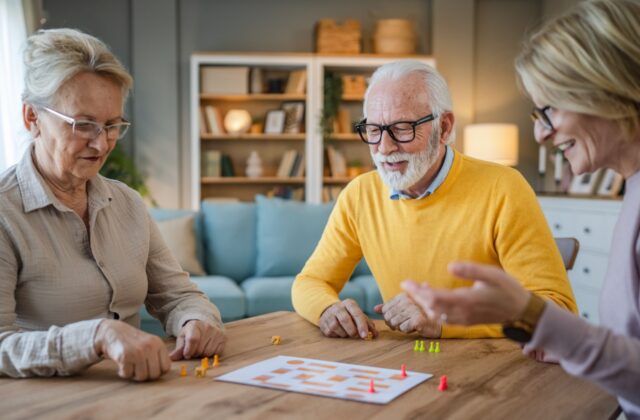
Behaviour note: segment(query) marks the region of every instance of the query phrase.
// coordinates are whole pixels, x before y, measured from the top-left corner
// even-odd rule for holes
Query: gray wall
[[[517,90],[512,63],[524,33],[544,16],[555,14],[579,0],[563,0],[562,8],[551,0],[324,0],[244,0],[240,2],[223,0],[43,0],[49,27],[68,26],[80,28],[105,40],[126,65],[131,68],[136,81],[133,99],[128,108],[136,129],[125,146],[148,177],[152,193],[162,207],[187,206],[188,181],[183,175],[189,164],[188,136],[189,108],[189,57],[195,51],[311,51],[313,47],[313,26],[317,20],[328,17],[340,20],[351,17],[361,21],[367,52],[374,21],[382,17],[399,17],[413,20],[419,33],[419,53],[433,53],[441,70],[450,83],[459,126],[473,122],[513,122],[520,127],[520,162],[518,167],[534,186],[537,155],[528,115],[531,105]],[[459,130],[459,145],[463,139]]]

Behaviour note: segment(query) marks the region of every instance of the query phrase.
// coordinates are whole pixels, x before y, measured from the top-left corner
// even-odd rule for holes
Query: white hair
[[[78,74],[84,72],[89,72],[112,79],[121,88],[124,101],[133,85],[132,77],[121,63],[103,42],[92,36],[73,29],[62,28],[58,29],[41,30],[28,38],[24,54],[25,73],[22,100],[26,103],[47,106],[52,105],[60,88],[69,80]]]
[[[371,77],[369,83],[365,96],[363,107],[364,116],[366,117],[366,110],[368,97],[372,87],[381,81],[386,80],[396,81],[413,74],[418,74],[421,78],[424,84],[424,91],[426,94],[433,113],[439,118],[443,112],[453,112],[451,96],[446,82],[443,76],[433,67],[424,63],[414,60],[399,60],[383,65],[376,70]],[[453,144],[455,141],[455,127],[453,127],[445,144]],[[439,119],[435,119],[434,124],[438,124]]]

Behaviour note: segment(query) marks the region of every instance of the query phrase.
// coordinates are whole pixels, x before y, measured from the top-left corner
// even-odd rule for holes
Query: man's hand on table
[[[182,328],[176,340],[176,346],[169,356],[174,361],[196,357],[210,357],[216,354],[221,354],[225,346],[226,338],[224,331],[208,323],[198,320],[189,320]]]
[[[120,321],[104,319],[98,326],[94,340],[94,346],[96,353],[100,356],[113,360],[118,365],[118,375],[123,378],[144,381],[151,379],[156,379],[170,370],[171,362],[165,344],[159,337],[146,333]]]
[[[327,337],[358,338],[366,339],[370,331],[374,337],[378,337],[378,332],[372,320],[367,317],[358,305],[353,299],[347,299],[341,302],[338,302],[328,307],[322,314],[319,321],[319,326],[322,333]]]
[[[430,338],[439,338],[441,335],[441,324],[428,318],[413,300],[405,293],[401,293],[385,304],[379,304],[374,307],[374,311],[383,315],[386,323],[392,330],[398,330],[405,333],[409,333],[416,332],[423,337]]]

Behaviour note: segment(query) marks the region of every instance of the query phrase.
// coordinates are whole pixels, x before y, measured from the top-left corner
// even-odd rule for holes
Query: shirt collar
[[[16,175],[22,198],[24,211],[29,212],[52,205],[60,211],[69,211],[68,207],[64,205],[57,199],[36,168],[32,156],[34,145],[32,144],[24,153],[16,168]],[[104,180],[99,174],[89,180],[87,185],[89,205],[96,209],[104,207],[113,199]]]
[[[424,192],[417,197],[412,197],[394,189],[391,188],[390,199],[394,200],[407,199],[421,199],[434,193],[439,186],[444,182],[452,166],[454,154],[452,149],[450,146],[446,145],[445,157],[442,166],[434,179]]]

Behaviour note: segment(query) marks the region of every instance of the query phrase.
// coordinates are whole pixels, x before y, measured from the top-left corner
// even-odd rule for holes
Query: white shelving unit
[[[323,151],[326,144],[332,144],[336,147],[347,149],[347,158],[354,156],[363,161],[370,162],[368,147],[360,141],[357,135],[348,133],[334,134],[325,139],[320,128],[321,111],[323,106],[324,76],[327,71],[348,74],[360,74],[369,75],[378,67],[394,60],[410,58],[435,66],[435,60],[427,56],[408,56],[396,57],[371,55],[337,56],[297,53],[284,54],[272,53],[196,53],[191,56],[190,109],[190,157],[191,167],[187,169],[191,187],[190,203],[193,209],[199,208],[201,200],[210,196],[211,187],[244,200],[252,200],[252,194],[262,192],[271,185],[304,185],[306,202],[318,203],[322,202],[322,189],[324,185],[345,185],[351,178],[323,178]],[[201,104],[212,102],[226,104],[230,107],[257,107],[264,110],[266,102],[275,105],[292,100],[305,101],[305,134],[285,134],[201,135],[198,115]],[[200,93],[200,69],[204,66],[241,66],[289,71],[304,68],[307,73],[306,95],[263,94],[233,95],[213,95]],[[251,179],[241,176],[226,178],[202,178],[201,173],[201,152],[212,143],[231,154],[237,167],[243,164],[249,150],[253,149],[270,153],[272,159],[286,147],[299,148],[302,141],[305,160],[305,176],[301,178],[278,178],[268,175],[258,179]],[[344,97],[343,101],[353,110],[352,116],[356,119],[362,112],[362,97]]]

